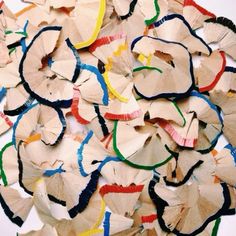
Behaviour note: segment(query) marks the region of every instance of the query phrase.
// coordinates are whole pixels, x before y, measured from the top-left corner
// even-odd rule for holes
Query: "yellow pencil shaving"
[[[33,192],[35,192],[37,186],[44,181],[42,177],[36,181],[33,186]],[[33,197],[34,197],[34,196],[33,195]]]
[[[28,144],[39,140],[41,139],[41,134],[37,133],[36,134],[29,136],[26,140],[25,138],[24,143]]]
[[[97,229],[100,225],[101,224],[104,217],[106,205],[105,206],[105,202],[102,198],[101,203],[101,210],[97,221],[92,228],[93,229]]]
[[[101,224],[104,217],[105,211],[106,206],[104,200],[101,200],[101,210],[97,221],[92,228],[92,229],[89,230],[81,233],[77,234],[77,236],[89,236],[100,233],[103,233],[103,229],[100,229],[98,228]]]
[[[141,63],[145,63],[146,57],[142,54],[141,53],[138,57],[138,61],[143,62]]]
[[[234,97],[234,93],[230,92],[228,92],[227,95],[227,97]]]
[[[150,66],[151,64],[152,54],[148,54],[150,55],[147,57],[147,62],[146,66]]]
[[[127,43],[120,45],[117,50],[118,51],[113,52],[113,55],[119,57],[117,56],[121,56],[122,52],[127,50],[128,48],[128,47]]]
[[[99,11],[99,12],[96,25],[92,35],[87,41],[81,42],[74,45],[75,48],[78,49],[84,48],[89,46],[96,40],[102,26],[103,20],[106,10],[106,0],[100,0]]]
[[[105,230],[101,229],[91,229],[91,230],[81,233],[77,234],[77,236],[91,236],[92,235],[104,233],[102,232]]]
[[[122,96],[123,95],[119,95],[121,94],[115,90],[112,86],[109,80],[108,73],[109,72],[105,72],[103,75],[105,82],[107,86],[110,91],[116,98],[122,102],[128,102],[128,99],[127,98]]]
[[[151,64],[152,55],[150,53],[148,57],[144,56],[146,55],[141,54],[138,56],[138,60],[144,64],[144,65],[148,66],[152,65]]]
[[[109,90],[113,96],[114,97],[110,96],[110,92],[109,95],[109,97],[112,99],[114,99],[115,96],[119,101],[127,103],[128,102],[128,98],[124,97],[117,91],[112,86],[109,80],[108,72],[112,69],[113,63],[112,57],[107,59],[108,63],[105,66],[105,73],[103,75],[105,82]],[[113,56],[117,57],[121,56],[122,52],[128,49],[128,46],[126,42],[125,44],[120,44],[117,50],[113,52]]]
[[[24,8],[16,13],[15,14],[16,17],[18,17],[22,15],[26,12],[36,7],[36,5],[34,4],[32,4]]]

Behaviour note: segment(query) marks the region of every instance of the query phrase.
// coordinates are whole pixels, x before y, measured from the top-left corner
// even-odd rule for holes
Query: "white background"
[[[9,220],[5,215],[1,207],[0,208],[0,236],[15,236],[17,232],[25,233],[33,229],[37,230],[41,228],[42,224],[38,218],[34,208],[31,212],[27,220],[21,229],[16,226],[17,225],[12,224]],[[204,7],[208,10],[213,12],[218,16],[224,16],[232,20],[236,25],[236,0],[194,0],[198,3]],[[227,217],[222,217],[222,221],[220,225],[218,236],[236,236],[236,216],[225,216]],[[25,4],[23,4],[20,0],[5,0],[5,2],[14,13],[23,8]],[[0,138],[0,149],[7,143],[11,141],[11,132],[10,132]],[[232,61],[228,61],[228,65],[236,66]]]

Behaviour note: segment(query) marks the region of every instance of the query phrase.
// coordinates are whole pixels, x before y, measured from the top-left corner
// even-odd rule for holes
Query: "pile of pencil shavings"
[[[30,5],[14,15],[4,2],[0,3],[0,97],[3,109],[0,114],[0,134],[12,130],[12,140],[3,139],[7,144],[2,148],[0,158],[1,181],[0,192],[0,203],[5,213],[13,223],[22,226],[27,219],[32,208],[35,208],[42,223],[42,228],[18,236],[53,236],[120,235],[195,236],[216,235],[222,215],[235,214],[236,202],[236,163],[236,68],[227,66],[228,58],[236,61],[236,26],[229,19],[217,16],[190,0],[26,0]],[[230,142],[221,150],[216,146],[222,135]],[[199,28],[203,29],[203,38],[198,36]],[[60,217],[55,209],[62,211]],[[210,49],[213,42],[216,50]]]

